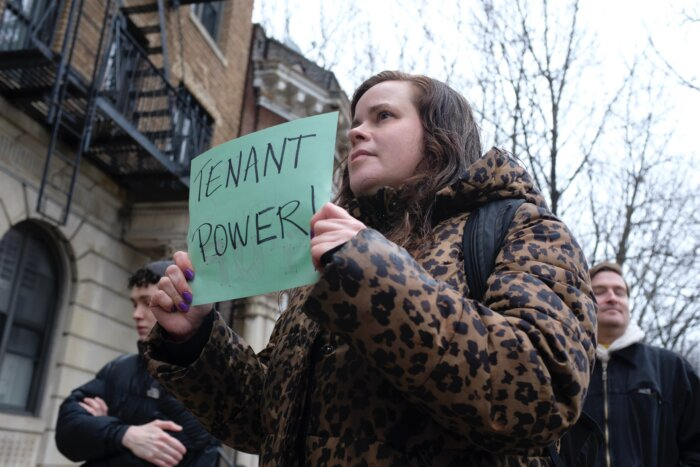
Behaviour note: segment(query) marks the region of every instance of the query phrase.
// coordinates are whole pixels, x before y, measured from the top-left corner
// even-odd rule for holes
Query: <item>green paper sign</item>
[[[330,200],[338,112],[332,112],[286,123],[229,141],[211,149],[192,160],[190,177],[188,250],[197,275],[192,285],[195,305],[256,295],[313,283],[318,279],[310,254],[310,219],[320,206]]]

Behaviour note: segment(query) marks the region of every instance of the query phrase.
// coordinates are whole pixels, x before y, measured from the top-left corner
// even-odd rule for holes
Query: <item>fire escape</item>
[[[133,201],[187,200],[190,160],[208,148],[211,138],[213,120],[184,86],[170,84],[166,16],[168,10],[193,1],[145,0],[126,2],[119,0],[5,0],[0,23],[0,92],[9,101],[46,127],[51,134],[37,204],[37,211],[59,224],[65,224],[70,210],[81,159],[89,160],[127,190]]]

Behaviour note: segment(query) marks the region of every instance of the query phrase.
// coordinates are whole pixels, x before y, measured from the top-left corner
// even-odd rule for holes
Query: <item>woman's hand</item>
[[[323,205],[319,211],[315,213],[311,220],[311,229],[312,233],[311,244],[311,251],[313,264],[319,271],[321,268],[320,258],[323,254],[328,251],[351,240],[358,232],[366,228],[364,224],[350,215],[346,210],[330,202]]]
[[[188,282],[194,279],[194,270],[188,254],[182,251],[177,251],[173,257],[175,264],[168,266],[163,277],[159,281],[158,286],[159,290],[151,297],[150,308],[161,327],[167,331],[171,339],[180,342],[185,341],[195,334],[206,316],[212,310],[212,305],[208,304],[197,306],[191,306],[193,299],[192,291]]]

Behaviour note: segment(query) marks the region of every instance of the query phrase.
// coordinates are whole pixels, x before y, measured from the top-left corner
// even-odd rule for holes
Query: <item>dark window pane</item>
[[[8,309],[12,283],[15,279],[14,275],[16,274],[18,265],[20,252],[22,241],[22,235],[17,231],[11,230],[4,235],[0,241],[0,313],[6,313]]]
[[[31,388],[34,363],[33,359],[9,353],[6,353],[0,365],[0,404],[4,404],[18,408],[26,408]]]
[[[218,39],[219,28],[222,10],[223,10],[221,1],[216,1],[214,2],[204,3],[193,6],[193,11],[209,34],[214,40]]]
[[[52,242],[30,223],[21,223],[10,230],[0,240],[0,334],[0,409],[19,410],[29,412],[35,412],[43,377],[44,360],[53,328],[53,322],[59,280],[56,261],[48,246]]]
[[[15,319],[21,322],[42,326],[50,310],[50,304],[53,300],[55,281],[51,268],[49,253],[44,246],[34,238],[28,238],[24,264],[22,269],[20,286],[16,305]]]
[[[41,337],[39,333],[35,331],[21,327],[13,326],[10,335],[7,351],[13,353],[29,358],[34,359],[39,356]]]

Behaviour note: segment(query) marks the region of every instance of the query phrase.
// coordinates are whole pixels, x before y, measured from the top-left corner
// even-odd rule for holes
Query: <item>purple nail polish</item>
[[[184,274],[187,280],[190,281],[194,279],[194,273],[191,269],[187,268],[186,270],[185,268]]]
[[[186,291],[184,291],[183,293],[182,291],[182,296],[186,304],[191,304],[193,300],[193,296],[190,292]]]
[[[314,230],[312,229],[310,229],[310,238],[312,238],[313,240],[314,236]]]
[[[179,309],[183,312],[188,312],[190,307],[189,306],[188,304],[184,302],[180,302],[178,305]]]

